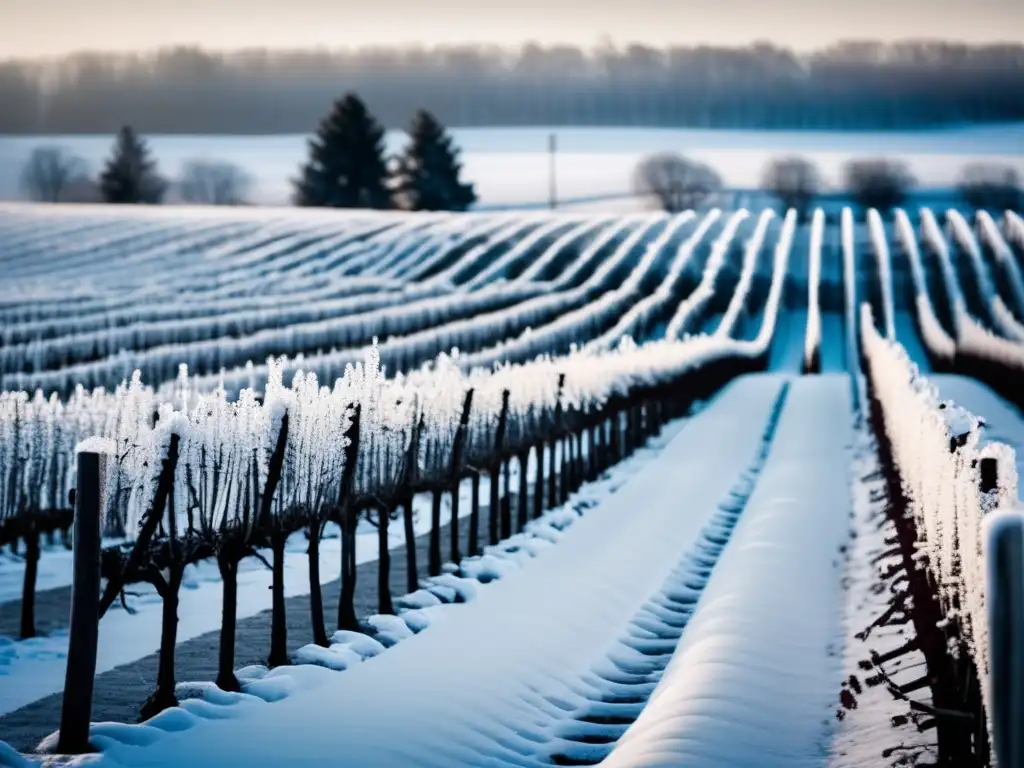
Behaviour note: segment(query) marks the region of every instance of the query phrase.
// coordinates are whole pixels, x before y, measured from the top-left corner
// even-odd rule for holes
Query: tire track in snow
[[[769,455],[779,421],[789,393],[790,383],[785,381],[771,410],[758,452],[705,525],[693,550],[685,554],[661,589],[648,600],[625,629],[621,638],[605,658],[596,663],[581,683],[592,691],[587,697],[587,701],[553,726],[550,739],[541,751],[545,760],[555,765],[582,766],[596,765],[610,753],[619,739],[640,714],[670,661],[680,638],[695,610],[703,590],[750,498]]]

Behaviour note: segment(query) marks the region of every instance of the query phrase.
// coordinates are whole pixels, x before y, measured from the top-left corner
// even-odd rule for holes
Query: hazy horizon
[[[743,46],[760,40],[802,51],[824,48],[843,40],[940,39],[974,44],[1016,42],[1005,30],[1024,29],[1024,4],[1016,0],[871,0],[839,5],[802,0],[765,3],[761,0],[678,0],[669,8],[660,0],[634,0],[626,6],[601,1],[587,4],[537,0],[498,4],[487,0],[436,0],[425,14],[419,0],[380,0],[353,9],[350,3],[329,5],[323,0],[250,0],[212,5],[202,0],[95,0],[68,7],[68,0],[15,0],[0,11],[0,50],[4,58],[50,58],[81,51],[138,52],[183,45],[219,50],[323,48],[336,49],[416,45],[426,47],[466,44],[518,46],[531,41],[546,45],[562,43],[591,48],[606,41],[615,44]]]

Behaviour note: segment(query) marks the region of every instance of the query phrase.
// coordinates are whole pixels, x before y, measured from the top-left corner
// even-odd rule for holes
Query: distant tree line
[[[722,180],[714,169],[673,152],[661,152],[642,158],[635,171],[633,182],[634,193],[654,202],[657,207],[671,213],[704,207],[715,203],[723,188]],[[917,182],[905,162],[885,157],[851,159],[843,166],[841,188],[863,212],[872,207],[885,214],[906,203]],[[961,199],[971,207],[998,212],[1024,209],[1024,192],[1019,174],[1013,167],[991,162],[973,162],[962,168],[956,187]],[[772,159],[763,170],[761,189],[774,197],[783,209],[795,209],[801,221],[809,220],[811,211],[824,191],[820,172],[813,163],[797,155]]]
[[[99,175],[92,178],[84,160],[66,148],[56,145],[39,146],[31,152],[22,170],[20,184],[23,193],[31,200],[39,202],[60,203],[160,204],[164,202],[169,190],[175,189],[181,202],[214,205],[243,205],[252,182],[251,176],[242,169],[229,163],[199,159],[187,162],[177,183],[173,184],[161,174],[146,142],[129,126],[123,126],[117,133],[112,151]]]
[[[295,205],[309,207],[396,209],[419,211],[465,211],[477,201],[473,185],[462,181],[459,152],[443,125],[429,111],[417,110],[409,127],[409,144],[398,157],[386,157],[383,128],[357,95],[351,93],[336,101],[330,113],[321,121],[313,138],[309,140],[308,159],[293,182]],[[112,204],[161,204],[172,185],[161,175],[147,145],[131,126],[123,126],[118,132],[111,155],[96,180],[89,176],[84,161],[60,146],[42,146],[33,150],[23,168],[20,185],[30,199],[41,202],[104,202]],[[182,202],[212,205],[244,205],[252,180],[246,171],[230,163],[196,159],[186,163],[180,180],[174,185]]]
[[[458,126],[617,125],[851,129],[920,127],[954,122],[1024,120],[1024,44],[972,46],[945,42],[845,43],[805,55],[764,43],[743,48],[606,46],[586,51],[576,47],[528,44],[516,50],[493,47],[379,48],[337,52],[317,50],[216,52],[181,47],[143,54],[84,53],[50,61],[9,60],[0,64],[0,133],[112,133],[125,121],[143,132],[256,134],[306,131],[341,87],[364,95],[386,128],[400,127],[418,104],[428,103],[441,122]]]
[[[465,211],[477,201],[473,184],[462,181],[459,153],[444,127],[426,110],[417,110],[409,127],[409,143],[401,155],[389,158],[385,155],[384,131],[359,97],[351,93],[336,102],[309,142],[308,158],[293,181],[293,201],[297,206],[318,207]],[[21,185],[28,198],[42,202],[91,202],[161,204],[171,184],[160,174],[145,142],[128,126],[118,132],[111,155],[98,179],[89,178],[84,161],[59,146],[36,147],[23,167]],[[633,174],[633,191],[669,213],[713,205],[725,186],[715,169],[673,152],[659,152],[641,159]],[[886,213],[905,204],[917,182],[904,162],[885,157],[850,159],[843,168],[842,187],[856,205]],[[206,160],[188,161],[175,188],[182,202],[209,205],[243,205],[253,180],[245,170],[228,163]],[[965,204],[994,211],[1024,210],[1024,191],[1019,173],[1011,166],[982,161],[970,163],[962,169],[956,187]],[[795,208],[804,222],[824,190],[820,172],[814,164],[798,155],[771,159],[762,174],[761,189],[777,199],[784,209]]]

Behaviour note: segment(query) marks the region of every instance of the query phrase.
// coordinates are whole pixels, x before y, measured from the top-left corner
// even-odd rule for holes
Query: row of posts
[[[677,380],[673,385],[643,398],[631,397],[596,414],[562,413],[560,406],[555,415],[556,428],[549,438],[535,445],[537,474],[531,508],[526,492],[529,450],[504,449],[505,429],[497,430],[495,455],[499,457],[492,466],[479,468],[491,476],[492,515],[499,530],[488,531],[488,539],[507,538],[512,532],[511,490],[508,483],[510,461],[515,457],[521,465],[518,507],[515,516],[521,531],[529,516],[539,517],[545,509],[564,504],[572,492],[639,448],[669,420],[683,414],[695,397],[706,397],[721,384],[756,363],[726,361]],[[98,624],[109,595],[102,595],[100,577],[102,484],[107,456],[83,451],[77,455],[77,487],[74,492],[74,556],[69,651],[57,750],[63,755],[90,752],[89,732],[98,640]],[[452,509],[452,560],[460,560],[456,509]],[[458,486],[462,456],[452,455],[453,487]],[[506,498],[494,500],[502,472],[505,478]],[[467,397],[459,431],[464,435],[471,401]],[[469,476],[474,481],[474,504],[478,503],[479,470]],[[431,571],[438,569],[439,552],[431,552]],[[561,467],[555,456],[561,444]]]
[[[68,655],[57,751],[61,754],[78,754],[90,751],[89,738],[100,621],[102,485],[107,457],[100,453],[80,452],[77,456],[77,486],[74,492],[73,555],[73,576]],[[632,452],[660,428],[664,412],[659,401],[634,402],[589,425],[565,431],[536,446],[537,478],[531,511],[526,500],[528,451],[516,454],[521,464],[517,522],[520,530],[525,526],[528,516],[539,517],[543,510],[563,504],[574,490]],[[491,505],[488,538],[493,543],[512,534],[512,518],[509,482],[510,456],[487,468],[491,478]],[[497,455],[502,455],[507,418],[502,418],[496,433]],[[461,558],[453,509],[452,532],[452,554],[456,561]],[[502,469],[505,477],[505,499],[498,496]],[[431,553],[431,571],[438,570],[439,553]],[[562,444],[561,467],[556,467],[556,445]],[[479,554],[479,548],[472,546],[476,536],[470,536],[470,554]],[[479,483],[479,473],[474,473],[474,491]],[[507,415],[507,395],[502,410]],[[458,467],[460,459],[455,455],[453,464]],[[545,472],[545,451],[549,462]],[[555,420],[561,421],[560,408]]]

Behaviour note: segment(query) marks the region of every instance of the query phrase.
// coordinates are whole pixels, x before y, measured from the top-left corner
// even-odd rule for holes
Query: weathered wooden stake
[[[502,476],[502,486],[504,490],[500,500],[501,518],[501,537],[503,540],[509,538],[512,533],[511,502],[511,457],[504,462]]]
[[[35,624],[35,596],[38,572],[38,564],[40,556],[40,547],[38,521],[30,518],[27,522],[27,529],[24,535],[25,549],[25,570],[23,576],[23,582],[20,629],[20,639],[24,640],[36,637]]]
[[[415,592],[418,588],[418,569],[416,552],[413,505],[413,496],[409,495],[402,501],[404,530],[407,550],[407,582],[406,586],[407,592]]]
[[[570,462],[569,455],[571,444],[571,439],[570,435],[566,433],[560,440],[561,447],[560,464],[559,493],[559,505],[564,505],[568,499],[571,491]]]
[[[565,374],[561,372],[558,379],[556,400],[553,418],[554,423],[552,436],[549,442],[548,508],[553,509],[559,505],[558,488],[559,479],[558,475],[557,454],[562,430],[563,414],[562,393],[564,388]],[[564,476],[560,481],[564,483]]]
[[[494,546],[498,544],[500,540],[499,523],[501,502],[500,501],[500,463],[489,470],[489,481],[488,542],[490,546]]]
[[[529,514],[528,510],[529,501],[528,496],[529,482],[528,478],[529,456],[529,448],[525,451],[520,451],[517,455],[517,463],[519,470],[519,482],[517,515],[518,519],[517,525],[520,532],[524,529],[528,521]]]
[[[99,617],[102,487],[101,481],[105,457],[96,453],[82,452],[77,455],[77,483],[75,499],[73,574],[68,656],[57,751],[62,754],[80,754],[90,751],[89,734],[97,653]]]
[[[547,508],[552,509],[558,506],[558,471],[557,462],[558,440],[555,436],[548,444],[548,499]]]
[[[348,432],[349,443],[345,450],[345,461],[339,493],[338,508],[338,518],[341,529],[341,586],[338,605],[337,628],[347,630],[358,630],[358,618],[355,611],[354,602],[357,575],[356,558],[356,533],[359,511],[354,505],[353,492],[361,430],[361,404],[356,404]]]
[[[535,448],[536,464],[536,474],[534,486],[533,513],[533,518],[540,518],[544,510],[545,488],[544,463],[544,455],[545,443],[540,441]]]
[[[385,615],[391,615],[395,614],[390,587],[390,578],[389,522],[392,509],[380,505],[377,510],[378,514],[378,613]]]
[[[429,536],[428,565],[428,572],[430,576],[436,576],[440,574],[442,565],[441,554],[441,511],[443,496],[442,490],[434,489],[432,495],[431,528]]]
[[[491,485],[490,496],[489,524],[490,544],[495,546],[501,539],[508,538],[511,534],[511,514],[509,504],[509,463],[502,460],[507,423],[510,391],[504,390],[502,396],[502,405],[495,434],[494,451],[497,463],[492,466],[490,478]],[[505,483],[505,494],[503,498],[500,493],[500,486],[503,468]]]
[[[467,547],[467,552],[469,556],[476,556],[480,553],[479,546],[479,532],[480,510],[479,502],[480,488],[480,472],[474,471],[471,476],[471,511],[469,521],[469,525]]]
[[[462,470],[462,457],[468,432],[468,424],[473,401],[474,389],[469,389],[465,395],[458,429],[453,444],[450,468],[451,488],[451,561],[458,565],[461,561],[461,553],[459,529],[459,499],[461,488]]]

